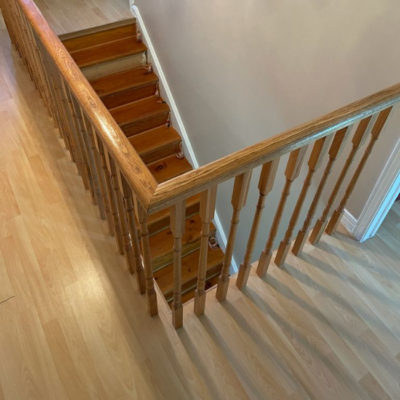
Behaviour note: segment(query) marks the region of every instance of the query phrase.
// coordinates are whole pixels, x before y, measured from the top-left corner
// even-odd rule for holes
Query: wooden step
[[[196,250],[182,258],[182,292],[184,293],[193,289],[196,287],[198,270],[199,257],[200,251]],[[154,278],[167,301],[172,298],[173,292],[173,264],[171,263],[154,273]],[[224,258],[224,254],[220,248],[209,248],[207,260],[207,279],[219,274]]]
[[[180,151],[181,138],[175,128],[163,126],[149,130],[130,137],[129,140],[130,142],[139,154],[145,163],[151,163],[171,155],[174,155]]]
[[[182,304],[186,303],[191,300],[195,297],[195,292],[196,288],[195,284],[193,287],[183,292],[182,293],[182,299],[181,297]],[[219,276],[219,272],[215,275],[207,278],[205,286],[205,290],[208,291],[213,288],[218,284]],[[174,297],[170,296],[166,299],[170,307],[172,307],[173,298]]]
[[[90,82],[95,91],[96,91],[107,108],[111,109],[140,99],[154,95],[156,93],[158,78],[153,72],[149,72],[148,66],[144,66],[135,68],[105,76],[91,81]]]
[[[112,60],[129,56],[144,52],[146,50],[146,46],[141,42],[137,42],[136,36],[132,35],[127,37],[98,45],[74,51],[70,53],[73,59],[74,59],[78,66],[82,68]]]
[[[156,179],[158,183],[161,183],[191,170],[192,170],[192,166],[189,163],[186,158],[180,159],[177,158],[176,155],[172,155],[147,165],[150,171]]]
[[[72,52],[94,46],[128,37],[136,36],[136,24],[134,18],[120,23],[118,23],[113,26],[106,25],[99,28],[102,30],[94,30],[93,28],[63,36],[61,36],[64,45],[68,51]]]
[[[154,214],[150,215],[148,222],[148,228],[151,235],[156,233],[170,226],[170,208],[167,208],[158,212]],[[186,218],[190,217],[198,213],[200,208],[200,194],[193,196],[186,200]]]
[[[142,66],[145,66],[147,63],[146,56],[146,52],[135,54],[124,57],[115,59],[85,67],[81,68],[82,72],[89,81],[92,80],[115,73]]]
[[[143,131],[155,128],[166,123],[169,115],[169,106],[158,97],[156,96],[152,96],[147,98],[130,103],[114,108],[110,109],[111,114],[124,132],[128,137]]]
[[[164,229],[158,233],[150,236],[150,243],[152,262],[153,270],[155,271],[166,265],[171,264],[173,257],[173,237],[170,229]],[[199,245],[201,233],[201,220],[199,215],[194,215],[193,217],[189,218],[185,221],[185,232],[182,239],[182,254],[185,255],[199,248]],[[211,224],[210,231],[212,235],[215,231],[215,226]]]

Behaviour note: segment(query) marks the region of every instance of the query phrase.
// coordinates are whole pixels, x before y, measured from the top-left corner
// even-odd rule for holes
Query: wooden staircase
[[[193,169],[181,152],[181,138],[170,122],[170,107],[159,95],[158,78],[147,61],[146,46],[138,39],[135,19],[119,22],[60,36],[64,45],[88,79],[90,83],[143,160],[159,184]],[[173,237],[170,228],[170,209],[165,209],[151,215],[149,219],[150,244],[154,277],[167,302],[171,304],[173,291]],[[193,298],[195,292],[200,251],[201,221],[199,214],[200,202],[200,194],[189,198],[186,202],[186,211],[185,232],[182,242],[182,300],[187,301]],[[215,286],[220,272],[224,255],[219,247],[209,248],[207,263],[207,274],[206,289]],[[211,235],[215,234],[215,227],[211,225]]]

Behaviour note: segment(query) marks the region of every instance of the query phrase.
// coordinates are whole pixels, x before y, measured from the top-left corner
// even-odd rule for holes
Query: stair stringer
[[[138,7],[134,5],[134,0],[130,0],[130,8],[133,15],[136,18],[137,26],[140,32],[143,42],[147,47],[147,54],[148,62],[152,64],[155,73],[158,75],[161,95],[170,107],[171,115],[171,121],[173,126],[178,132],[182,139],[183,147],[182,149],[186,157],[195,169],[199,167],[199,164],[189,138],[175,101],[158,57],[145,24]],[[223,251],[225,252],[227,241],[227,237],[217,211],[216,209],[214,220],[214,224],[216,228],[216,234],[218,242]],[[232,256],[232,273],[237,273],[238,267],[235,258]]]

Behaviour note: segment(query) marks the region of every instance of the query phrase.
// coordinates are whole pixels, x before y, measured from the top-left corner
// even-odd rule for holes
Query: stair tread
[[[161,158],[164,158],[179,151],[179,146],[181,142],[181,138],[177,131],[174,128],[165,126],[161,126],[138,134],[133,136],[129,137],[129,141],[146,163],[153,162]]]
[[[127,21],[126,25],[118,26],[113,28],[105,29],[100,31],[88,33],[82,32],[82,35],[71,38],[65,39],[63,41],[64,46],[71,52],[102,44],[124,38],[130,36],[136,36],[136,23],[133,21]]]
[[[182,291],[190,290],[193,285],[193,280],[196,283],[200,250],[197,250],[181,258],[182,260],[182,274],[181,278],[182,282]],[[164,267],[154,273],[154,277],[159,287],[165,296],[172,293],[173,289],[173,262]],[[208,248],[207,267],[208,275],[214,275],[219,272],[219,266],[221,266],[224,258],[224,254],[220,248]]]
[[[148,223],[150,234],[154,233],[160,230],[169,226],[170,222],[170,214],[171,208],[167,208],[162,210],[161,210],[156,213],[152,214],[149,218]],[[193,215],[198,212],[200,204],[200,194],[197,194],[187,199],[185,204],[186,208],[186,217]]]
[[[158,82],[158,77],[152,72],[148,72],[148,69],[145,65],[132,69],[115,73],[90,81],[91,85],[100,97],[115,93],[134,87],[138,87]]]
[[[165,229],[149,237],[151,252],[153,269],[155,270],[172,262],[173,244],[173,237],[170,229]],[[182,246],[183,250],[182,254],[185,254],[198,248],[201,235],[201,217],[197,214],[185,220],[185,230],[182,239]],[[213,224],[211,224],[210,229],[211,234],[216,231]]]
[[[146,47],[142,42],[138,42],[135,36],[132,35],[118,40],[113,41],[71,52],[71,55],[79,67],[87,67],[96,64],[140,53],[145,51]]]
[[[144,99],[139,100],[120,106],[110,109],[111,114],[119,125],[122,126],[135,122],[135,120],[141,119],[161,112],[169,112],[169,107],[167,103],[162,102],[158,96],[151,96]]]
[[[192,167],[186,158],[180,159],[177,158],[176,155],[172,155],[149,164],[148,163],[148,167],[151,172],[158,183],[164,182],[175,177],[191,170],[192,170]]]
[[[179,158],[175,155],[180,150],[181,138],[178,132],[168,124],[170,108],[158,95],[158,77],[145,64],[95,78],[89,80],[92,86],[110,112],[114,119],[125,133],[129,141],[147,165],[157,182],[161,183],[192,170],[192,167],[186,158]],[[112,62],[132,61],[127,56],[143,53],[147,49],[144,44],[137,41],[135,22],[129,25],[114,26],[110,29],[92,31],[82,35],[78,32],[71,36],[65,38],[64,43],[79,67],[101,68]],[[171,208],[167,208],[150,216],[148,223],[152,265],[155,279],[169,304],[172,300],[173,282],[173,246],[174,240],[170,227]],[[201,194],[196,194],[185,201],[186,216],[184,233],[182,239],[182,302],[187,301],[194,297],[199,259],[202,221],[199,214]],[[208,249],[206,288],[216,282],[224,259],[224,254],[220,248]],[[210,235],[215,234],[215,225],[210,225]],[[98,67],[90,67],[98,63]]]

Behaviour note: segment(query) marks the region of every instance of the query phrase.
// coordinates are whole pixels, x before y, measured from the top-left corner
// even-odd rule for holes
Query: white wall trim
[[[142,35],[142,39],[148,50],[147,54],[149,61],[152,65],[154,70],[159,77],[161,94],[170,107],[172,124],[179,133],[182,138],[183,144],[183,151],[185,155],[190,161],[194,168],[198,168],[199,164],[189,138],[182,119],[164,73],[147,29],[139,9],[134,4],[134,0],[130,0],[130,5],[131,11],[135,17],[139,26],[140,31]],[[227,237],[225,233],[221,222],[217,212],[215,214],[214,223],[216,227],[218,241],[222,249],[225,250],[227,242]],[[232,267],[235,273],[238,271],[238,266],[233,256],[232,261]]]
[[[346,210],[345,211],[341,221],[346,228],[358,241],[363,242],[368,239],[373,237],[376,233],[400,192],[400,140],[399,138],[380,175],[362,211],[358,220]]]
[[[353,235],[357,225],[358,221],[349,211],[345,209],[342,217],[341,222],[348,231]]]
[[[131,3],[131,10],[139,25],[139,28],[142,34],[142,39],[148,50],[147,54],[149,62],[152,64],[154,70],[159,77],[161,94],[165,99],[171,109],[171,116],[174,127],[178,130],[183,140],[184,152],[185,154],[192,164],[194,168],[198,168],[199,164],[191,144],[186,130],[181,117],[175,101],[162,68],[159,60],[140,12],[137,6],[136,6]]]
[[[362,242],[374,236],[388,213],[400,191],[400,140],[399,138],[381,173],[360,215],[357,226],[354,232],[356,239]]]

